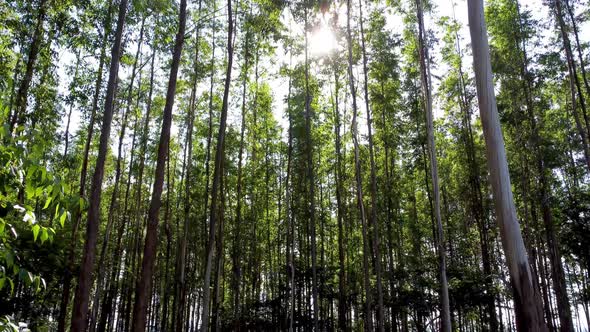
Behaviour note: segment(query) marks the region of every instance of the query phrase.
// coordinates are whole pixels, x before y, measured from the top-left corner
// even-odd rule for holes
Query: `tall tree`
[[[449,302],[448,285],[446,267],[446,253],[444,235],[440,207],[440,197],[438,167],[434,134],[431,87],[431,77],[429,63],[428,47],[426,44],[426,31],[424,25],[423,5],[421,0],[416,0],[417,15],[418,23],[418,35],[421,81],[424,107],[426,115],[428,151],[430,162],[430,168],[432,183],[432,190],[434,197],[434,212],[437,226],[436,239],[439,262],[440,293],[441,305],[441,331],[446,332],[451,332],[450,306]]]
[[[99,150],[93,177],[88,215],[85,243],[76,293],[74,300],[71,328],[72,332],[85,331],[87,322],[87,314],[90,291],[92,284],[92,274],[96,252],[96,246],[100,217],[100,207],[102,192],[102,185],[107,152],[113,114],[115,92],[117,81],[123,31],[127,10],[127,0],[120,0],[117,24],[114,41],[111,53],[111,61],[109,73],[101,131]]]
[[[503,247],[505,252],[513,290],[517,329],[521,331],[548,331],[543,318],[543,313],[538,290],[535,285],[535,279],[530,267],[519,224],[516,217],[516,212],[510,182],[503,137],[500,125],[494,92],[488,40],[482,0],[468,0],[468,13],[478,100],[486,145],[486,152],[497,220],[499,224]]]
[[[227,15],[228,19],[227,24],[227,54],[228,58],[225,79],[222,106],[220,117],[220,122],[215,155],[213,179],[211,190],[211,203],[209,219],[209,225],[208,240],[206,250],[206,259],[205,263],[201,319],[201,331],[206,332],[209,330],[209,320],[210,288],[212,264],[216,229],[216,223],[218,218],[219,190],[222,173],[222,164],[224,160],[224,145],[227,123],[227,117],[232,68],[233,62],[233,23],[232,0],[227,0]]]
[[[181,0],[179,8],[179,17],[178,30],[175,41],[167,91],[158,150],[152,195],[148,212],[147,229],[141,270],[137,285],[133,314],[132,331],[138,332],[145,331],[147,315],[147,308],[152,292],[153,272],[156,255],[158,223],[159,223],[159,214],[164,181],[166,161],[168,157],[169,146],[170,142],[170,130],[172,123],[172,111],[176,92],[177,78],[184,43],[187,15],[187,0]]]
[[[368,227],[363,199],[362,179],[358,135],[356,89],[354,81],[353,64],[353,51],[351,25],[351,1],[347,0],[347,37],[348,59],[348,78],[350,86],[350,92],[352,100],[352,121],[351,128],[354,147],[354,156],[357,204],[359,211],[362,229],[363,255],[363,278],[365,297],[365,330],[369,331],[373,330],[372,313],[372,291],[370,285],[369,257],[370,253],[369,246],[369,242]]]

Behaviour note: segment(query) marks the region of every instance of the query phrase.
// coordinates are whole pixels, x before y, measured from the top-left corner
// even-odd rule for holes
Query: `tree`
[[[225,132],[227,124],[227,115],[229,94],[231,77],[233,60],[233,24],[232,1],[228,0],[227,5],[228,22],[227,23],[227,47],[228,61],[227,65],[219,129],[218,133],[214,166],[213,180],[211,190],[211,203],[209,221],[209,229],[207,246],[206,251],[206,260],[204,274],[202,318],[202,322],[201,331],[205,332],[208,331],[209,321],[210,283],[213,255],[213,251],[215,240],[216,224],[218,216],[218,204],[219,199],[218,195],[220,183],[222,175],[222,165],[224,158],[224,146]]]
[[[119,59],[121,52],[121,46],[123,31],[127,9],[127,0],[120,0],[117,24],[115,34],[115,38],[111,52],[111,61],[102,124],[98,157],[96,162],[91,190],[90,203],[88,211],[88,216],[85,243],[80,272],[74,302],[71,326],[71,331],[86,331],[86,321],[90,289],[92,282],[92,272],[94,268],[95,253],[98,233],[100,214],[100,203],[102,192],[102,185],[107,152],[113,114],[115,91],[119,65]]]
[[[162,128],[158,148],[158,152],[154,179],[154,183],[147,222],[147,229],[141,271],[138,282],[136,291],[133,317],[132,330],[137,332],[144,331],[146,326],[147,307],[151,292],[152,284],[152,278],[156,253],[157,239],[157,230],[159,219],[159,212],[161,205],[161,198],[163,189],[166,161],[169,149],[170,135],[170,130],[172,122],[172,110],[174,102],[176,90],[177,78],[184,41],[187,16],[187,0],[181,0],[179,10],[179,20],[178,31],[176,36],[166,98],[166,103],[164,109]]]
[[[472,0],[468,2],[468,14],[469,18],[478,101],[486,144],[486,151],[492,186],[496,215],[500,229],[503,247],[506,254],[513,290],[518,331],[546,331],[547,328],[543,319],[542,309],[537,288],[535,286],[534,276],[531,270],[517,219],[512,193],[504,143],[500,126],[493,87],[493,81],[485,21],[483,11],[483,1]]]

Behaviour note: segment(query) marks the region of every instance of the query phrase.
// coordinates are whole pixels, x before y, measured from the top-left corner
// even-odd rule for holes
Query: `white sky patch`
[[[314,30],[310,35],[309,41],[309,46],[310,52],[312,56],[322,56],[326,55],[330,53],[337,48],[337,43],[335,35],[331,28],[328,26],[324,17],[322,18],[320,27]]]

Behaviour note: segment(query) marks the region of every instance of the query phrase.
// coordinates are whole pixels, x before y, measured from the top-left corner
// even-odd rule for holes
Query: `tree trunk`
[[[312,285],[313,311],[313,321],[314,331],[319,331],[319,300],[317,274],[317,261],[316,238],[316,224],[315,212],[316,207],[315,198],[315,186],[313,158],[313,150],[311,129],[312,121],[311,100],[312,98],[309,87],[309,78],[308,39],[307,34],[308,28],[308,9],[306,5],[305,9],[305,27],[304,25],[305,36],[305,112],[304,116],[305,120],[306,154],[309,197],[309,206],[308,208],[309,214],[311,245]]]
[[[246,123],[246,94],[248,78],[249,60],[250,51],[249,46],[249,33],[247,29],[245,33],[244,50],[244,63],[242,73],[242,95],[241,116],[240,135],[237,173],[236,214],[236,222],[232,256],[233,268],[233,278],[232,282],[233,292],[233,317],[235,325],[234,329],[239,329],[240,321],[240,287],[242,275],[241,260],[241,250],[242,210],[243,162],[244,146]]]
[[[103,70],[106,57],[106,47],[111,28],[112,14],[112,0],[109,0],[106,17],[103,26],[104,27],[101,50],[99,58],[99,63],[93,97],[90,120],[88,125],[86,141],[85,142],[81,169],[80,174],[80,185],[79,194],[81,198],[85,196],[86,179],[87,175],[89,154],[94,128],[99,97],[103,79]],[[58,332],[65,332],[67,308],[70,300],[71,283],[75,257],[75,246],[77,242],[77,231],[81,220],[82,212],[79,207],[73,218],[74,222],[71,234],[71,243],[68,255],[68,262],[64,277],[62,288],[62,296],[60,306],[60,311],[58,319]]]
[[[203,298],[202,319],[201,332],[208,332],[209,320],[210,288],[213,255],[216,229],[216,223],[218,216],[218,194],[222,173],[222,165],[224,158],[224,153],[223,149],[225,137],[230,84],[233,61],[233,44],[232,46],[233,25],[232,0],[227,0],[228,25],[227,51],[228,57],[222,106],[220,120],[220,124],[217,141],[213,179],[211,190],[211,205],[210,212],[209,233],[206,251],[206,263],[204,273]]]
[[[516,214],[511,188],[505,149],[495,100],[488,42],[482,0],[468,0],[468,14],[473,54],[478,100],[486,145],[486,153],[495,206],[496,215],[500,228],[501,238],[509,269],[513,290],[517,329],[521,331],[547,331],[543,316],[542,308],[538,291],[535,286],[534,277],[530,267]]]
[[[24,125],[26,120],[26,111],[28,99],[28,92],[32,81],[36,63],[39,55],[41,46],[44,40],[43,36],[44,32],[43,26],[47,12],[47,0],[40,0],[38,8],[37,20],[30,45],[26,66],[25,74],[21,81],[16,97],[16,107],[10,123],[10,134],[15,129],[15,125]]]
[[[561,0],[553,0],[556,18],[559,26],[567,61],[569,75],[572,109],[573,114],[575,119],[577,128],[581,137],[586,163],[589,170],[590,170],[590,145],[589,141],[590,129],[590,123],[586,111],[585,100],[581,88],[573,55],[570,41],[568,35],[566,26],[563,17],[561,5]],[[579,101],[584,121],[582,126],[582,123],[577,112],[578,105],[576,99],[576,92],[578,95]]]
[[[98,303],[102,293],[103,287],[102,283],[105,271],[104,261],[114,221],[114,216],[115,212],[118,208],[118,198],[119,186],[121,175],[121,163],[123,156],[123,147],[129,113],[130,113],[133,96],[133,87],[136,75],[137,66],[140,59],[141,47],[143,40],[145,16],[142,19],[137,49],[132,68],[129,86],[127,94],[126,107],[122,116],[120,133],[119,137],[117,159],[115,169],[115,177],[109,207],[106,227],[103,240],[101,247],[98,264],[98,273],[96,281],[96,288],[94,296],[93,304],[89,322],[89,331],[94,332],[96,320],[98,313]],[[138,90],[138,94],[141,88],[141,81]],[[133,160],[133,149],[132,154],[131,160]]]
[[[81,332],[86,330],[87,322],[87,313],[90,290],[92,283],[92,275],[94,264],[97,238],[100,219],[100,203],[102,192],[102,185],[104,174],[104,168],[106,160],[113,114],[115,90],[119,65],[119,59],[121,52],[121,44],[125,19],[127,10],[127,0],[121,0],[119,7],[119,11],[115,37],[111,53],[111,62],[107,87],[100,140],[99,150],[94,173],[88,215],[86,238],[81,266],[74,303],[71,326],[72,332]]]
[[[569,0],[564,0],[564,3],[569,16],[572,23],[572,30],[573,30],[577,53],[580,64],[581,75],[583,80],[587,96],[590,96],[590,84],[588,81],[587,74],[584,61],[583,49],[579,37],[579,31],[574,12],[573,5],[569,3]]]
[[[152,196],[148,213],[147,226],[147,230],[142,265],[136,292],[132,326],[132,331],[137,332],[142,332],[145,330],[148,301],[151,297],[153,271],[156,253],[158,224],[159,220],[159,212],[161,205],[161,197],[163,189],[165,166],[168,153],[168,149],[170,138],[170,130],[172,122],[172,111],[176,90],[177,76],[180,63],[184,39],[187,15],[187,0],[181,0],[179,11],[179,23],[178,32],[176,36],[173,56],[163,116],[162,129],[159,142],[156,166]]]
[[[553,217],[550,204],[551,197],[544,157],[540,144],[541,140],[534,112],[533,98],[532,93],[532,85],[529,79],[527,52],[523,40],[522,50],[523,56],[521,68],[521,72],[523,88],[527,110],[528,119],[531,127],[531,136],[540,184],[538,200],[541,205],[542,217],[544,224],[551,265],[551,274],[557,301],[558,312],[561,325],[560,331],[564,332],[570,332],[574,331],[572,316],[567,293],[567,289],[558,242],[555,233]]]
[[[179,332],[182,330],[183,315],[186,301],[186,266],[187,244],[190,222],[190,208],[191,204],[190,195],[190,189],[193,184],[191,181],[191,173],[193,149],[193,132],[196,103],[198,76],[199,43],[200,31],[200,25],[196,29],[194,67],[193,72],[194,76],[193,80],[186,125],[187,126],[186,141],[187,148],[186,163],[184,203],[184,222],[183,233],[180,245],[180,249],[178,254],[177,267],[176,297],[179,304],[176,310],[176,331]],[[202,0],[199,0],[198,11],[199,16],[201,12]]]
[[[287,234],[286,239],[286,253],[288,278],[287,285],[287,304],[286,325],[289,332],[293,332],[293,328],[295,305],[295,284],[294,247],[295,241],[294,226],[291,196],[291,179],[292,165],[293,143],[293,139],[291,107],[292,79],[293,73],[290,71],[289,76],[287,102],[287,111],[289,127],[288,128],[287,165],[285,184],[285,209]],[[292,47],[289,50],[289,70],[292,70]]]
[[[363,81],[364,89],[365,105],[367,117],[367,123],[370,163],[370,191],[371,201],[370,222],[373,232],[373,244],[375,256],[375,266],[377,297],[377,328],[380,332],[384,332],[383,289],[381,271],[381,265],[380,232],[377,217],[377,188],[376,169],[374,153],[371,112],[369,96],[368,79],[368,69],[367,65],[368,61],[366,52],[363,19],[363,8],[362,6],[363,0],[359,0],[359,15],[361,39],[361,46],[363,63],[364,83]]]
[[[334,129],[335,141],[336,163],[336,192],[338,239],[339,277],[338,292],[338,328],[342,331],[347,331],[347,321],[346,317],[347,311],[346,292],[346,287],[347,279],[345,267],[345,252],[344,245],[343,222],[344,215],[342,198],[343,190],[343,176],[342,167],[341,144],[341,123],[339,107],[339,91],[340,87],[338,71],[338,66],[334,63],[334,81],[335,87],[333,104],[334,114]]]
[[[352,36],[350,20],[351,20],[351,1],[347,0],[347,31],[348,65],[348,70],[350,89],[352,100],[352,107],[353,111],[351,128],[354,147],[354,155],[357,203],[360,215],[362,229],[363,247],[363,270],[365,298],[365,331],[373,331],[371,304],[372,300],[370,283],[369,258],[370,254],[368,228],[365,209],[363,199],[362,178],[358,137],[357,114],[356,88],[354,84],[353,62],[352,51]]]
[[[424,23],[422,1],[416,0],[417,12],[419,29],[418,34],[421,78],[423,97],[426,115],[429,157],[430,161],[430,168],[433,187],[434,205],[434,212],[436,220],[437,229],[436,240],[439,259],[440,296],[441,300],[441,331],[446,332],[451,332],[451,327],[450,310],[448,290],[448,285],[446,273],[446,253],[443,229],[440,210],[440,199],[438,170],[433,122],[431,88],[429,62],[427,45],[425,43],[426,33]]]
[[[68,101],[70,105],[69,106],[65,131],[64,136],[64,151],[63,155],[64,161],[68,154],[69,142],[69,137],[70,133],[69,132],[71,120],[72,112],[73,112],[74,104],[73,96],[70,96],[72,99]],[[72,91],[77,83],[79,66],[80,64],[80,51],[78,50],[76,54],[76,62],[74,74],[72,82],[70,87],[70,91]]]

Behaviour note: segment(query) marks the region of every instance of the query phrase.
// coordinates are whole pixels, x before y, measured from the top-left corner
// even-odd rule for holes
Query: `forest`
[[[134,331],[344,331],[443,332],[494,331],[589,332],[590,322],[590,75],[590,2],[583,0],[400,0],[0,0],[0,331]]]

